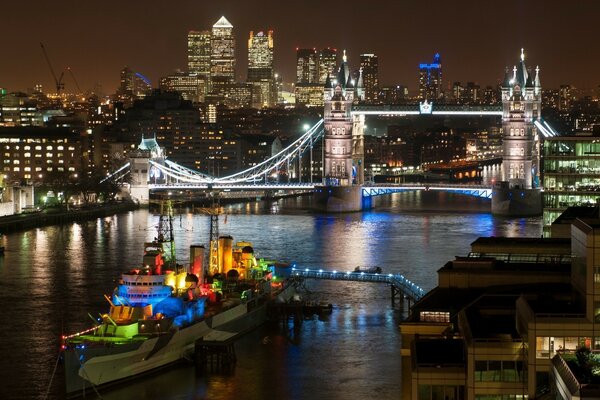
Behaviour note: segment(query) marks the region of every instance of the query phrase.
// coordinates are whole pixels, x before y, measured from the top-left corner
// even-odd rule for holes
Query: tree
[[[76,174],[71,172],[54,170],[54,171],[47,172],[43,178],[43,185],[53,192],[60,203],[66,206],[67,210],[69,209],[69,199],[80,192]]]

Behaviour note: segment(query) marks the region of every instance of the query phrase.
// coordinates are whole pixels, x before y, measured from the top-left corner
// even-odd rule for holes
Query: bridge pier
[[[362,211],[364,208],[362,193],[362,186],[320,186],[316,187],[313,193],[312,200],[313,209],[323,212],[351,212]]]
[[[492,214],[503,216],[520,217],[537,216],[541,215],[543,210],[542,195],[541,190],[537,189],[520,189],[497,186],[493,188],[492,197]]]

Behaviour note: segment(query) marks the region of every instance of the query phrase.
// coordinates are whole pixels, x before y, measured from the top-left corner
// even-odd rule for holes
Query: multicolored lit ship
[[[184,267],[175,263],[171,216],[161,217],[158,235],[153,242],[146,243],[142,265],[123,273],[111,297],[104,295],[111,308],[97,319],[93,327],[78,333],[62,336],[62,348],[64,359],[67,397],[83,396],[86,391],[134,377],[192,356],[197,342],[212,332],[225,333],[228,337],[245,332],[264,322],[267,317],[267,304],[271,301],[287,301],[294,295],[294,288],[284,279],[278,277],[281,265],[269,260],[257,259],[250,242],[241,242],[234,245],[232,236],[223,236],[211,241],[211,253],[216,255],[213,262],[204,267],[204,246],[190,246],[190,266]]]

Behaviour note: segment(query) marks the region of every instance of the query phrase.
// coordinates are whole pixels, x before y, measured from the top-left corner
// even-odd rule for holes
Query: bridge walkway
[[[402,296],[408,300],[410,308],[411,302],[416,302],[425,295],[425,291],[417,285],[409,280],[401,274],[386,274],[351,271],[346,272],[318,270],[292,268],[291,276],[295,277],[299,277],[307,279],[330,280],[364,282],[389,284],[392,292],[392,304],[394,304],[397,296]]]

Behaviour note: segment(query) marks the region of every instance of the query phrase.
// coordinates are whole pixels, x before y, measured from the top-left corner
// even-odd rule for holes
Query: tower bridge
[[[326,212],[362,210],[368,203],[364,199],[379,195],[410,190],[442,190],[492,199],[492,212],[504,215],[533,215],[541,213],[541,193],[539,189],[539,167],[540,141],[545,137],[556,136],[557,132],[541,118],[541,87],[538,67],[534,76],[525,66],[523,52],[520,62],[511,72],[507,69],[502,86],[502,104],[489,106],[440,105],[426,100],[416,105],[370,105],[356,104],[355,99],[359,92],[354,86],[345,57],[335,80],[328,78],[324,90],[324,117],[288,146],[268,159],[247,169],[225,177],[213,177],[177,164],[165,158],[155,139],[143,139],[138,151],[132,154],[128,164],[105,179],[116,179],[127,173],[131,174],[131,195],[142,202],[148,201],[150,190],[313,190],[313,205]],[[476,187],[440,185],[371,185],[364,182],[364,122],[366,116],[398,117],[409,116],[469,116],[473,117],[496,116],[502,119],[504,149],[502,182],[496,187]],[[273,178],[279,171],[288,170],[296,163],[300,164],[303,157],[309,157],[312,165],[312,151],[315,143],[322,140],[323,147],[323,176],[313,180],[312,172],[308,182],[276,183]]]

